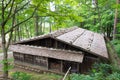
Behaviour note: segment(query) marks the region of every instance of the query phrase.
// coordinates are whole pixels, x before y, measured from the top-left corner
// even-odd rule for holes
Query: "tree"
[[[0,4],[2,5],[0,6],[2,11],[1,14],[1,24],[0,28],[1,32],[2,44],[2,48],[4,55],[3,62],[4,68],[4,72],[3,74],[4,80],[7,80],[8,78],[8,62],[7,57],[8,59],[8,55],[7,53],[10,42],[11,42],[12,34],[15,28],[16,28],[23,23],[27,21],[31,18],[32,18],[40,3],[39,2],[37,6],[35,6],[35,8],[32,14],[28,17],[21,21],[18,22],[20,23],[15,23],[16,18],[17,16],[15,15],[26,8],[28,8],[30,4],[30,1],[29,0],[25,1],[27,0],[2,0],[2,2]],[[7,43],[6,36],[7,34],[11,35],[9,37],[9,39]],[[11,23],[13,24],[10,24]]]
[[[113,37],[114,40],[116,37],[116,31],[117,25],[118,21],[117,23],[118,17],[118,6],[115,11],[115,13],[114,24]],[[116,3],[117,7],[120,2],[120,0],[116,0]]]

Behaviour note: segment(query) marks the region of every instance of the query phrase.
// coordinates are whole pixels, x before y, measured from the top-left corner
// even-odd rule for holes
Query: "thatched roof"
[[[108,58],[108,55],[106,46],[104,38],[104,36],[100,34],[84,29],[76,27],[71,27],[73,28],[69,28],[61,30],[56,31],[49,34],[44,35],[36,37],[26,40],[21,41],[15,44],[28,42],[41,39],[48,37],[51,37],[52,38],[66,43],[70,45],[78,48],[82,50],[83,51],[85,51],[91,54],[93,54],[104,58]]]
[[[83,56],[82,52],[78,52],[65,50],[54,49],[50,48],[42,47],[33,46],[25,45],[11,45],[9,49],[13,51],[14,52],[18,52],[22,54],[27,54],[40,56],[52,58],[63,60],[72,61],[82,63],[84,55]]]

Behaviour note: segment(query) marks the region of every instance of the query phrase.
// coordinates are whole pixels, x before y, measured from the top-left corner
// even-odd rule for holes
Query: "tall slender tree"
[[[3,61],[4,71],[3,71],[4,73],[3,74],[4,80],[7,80],[8,78],[8,62],[7,57],[8,59],[8,53],[7,55],[9,45],[12,37],[12,34],[13,30],[23,23],[27,21],[31,18],[32,18],[39,5],[40,4],[38,4],[31,15],[32,16],[30,16],[16,24],[14,24],[15,20],[15,17],[18,12],[22,10],[31,3],[30,2],[29,0],[25,1],[27,0],[21,0],[17,2],[15,1],[17,0],[7,0],[9,1],[5,0],[2,0],[1,4],[0,2],[2,10],[1,17],[1,22],[2,20],[0,27],[1,31],[2,45],[2,49],[4,54]],[[7,26],[8,22],[10,22],[13,24],[8,26],[12,26],[7,29],[6,24]],[[6,38],[6,34],[10,34],[8,42],[7,42]],[[24,4],[20,4],[22,5],[18,7],[15,6],[21,3],[25,3]]]
[[[113,39],[117,38],[116,37],[116,33],[117,31],[116,32],[117,28],[116,30],[117,26],[118,21],[117,23],[118,17],[118,8],[116,8],[115,12],[114,25],[113,35]],[[120,0],[116,0],[116,3],[117,7],[120,2]]]

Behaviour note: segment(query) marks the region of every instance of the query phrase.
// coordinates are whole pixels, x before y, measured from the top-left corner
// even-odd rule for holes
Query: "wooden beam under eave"
[[[82,63],[84,55],[80,52],[71,51],[65,50],[55,49],[51,48],[39,47],[35,46],[23,45],[10,45],[10,48],[8,48],[14,52],[18,52],[22,54],[35,55],[45,57],[57,59],[69,61],[74,61],[75,62]]]

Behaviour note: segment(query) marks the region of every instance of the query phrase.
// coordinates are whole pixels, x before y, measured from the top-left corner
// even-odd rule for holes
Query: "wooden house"
[[[68,69],[70,66],[71,68],[70,72],[73,73],[83,73],[89,70],[93,64],[95,62],[101,59],[108,59],[108,55],[104,38],[101,34],[95,33],[91,31],[76,27],[71,27],[73,28],[69,28],[60,30],[47,34],[39,36],[26,40],[21,41],[16,43],[12,45],[11,44],[9,50],[13,51],[14,61],[16,66],[18,65],[22,67],[24,66],[25,69],[29,69],[28,68],[33,70],[36,69],[36,71],[46,71],[58,73],[65,73]]]

